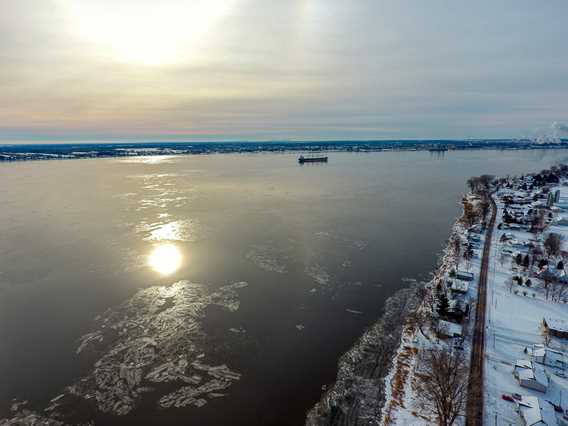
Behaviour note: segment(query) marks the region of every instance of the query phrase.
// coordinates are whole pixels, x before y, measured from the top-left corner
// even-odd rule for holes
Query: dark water
[[[332,154],[328,165],[298,166],[293,155],[256,154],[35,162],[0,165],[0,417],[7,416],[10,399],[29,400],[29,408],[42,408],[52,398],[92,370],[93,357],[75,355],[80,337],[96,328],[94,318],[151,286],[166,286],[181,280],[203,284],[208,294],[236,281],[249,283],[236,291],[240,305],[237,311],[211,303],[199,321],[203,336],[198,352],[204,352],[210,365],[224,364],[243,376],[224,391],[225,396],[208,400],[204,407],[156,409],[156,402],[168,389],[159,387],[142,396],[127,416],[102,415],[91,407],[79,410],[80,418],[94,417],[101,424],[301,425],[306,411],[319,399],[322,385],[334,381],[337,359],[381,312],[383,301],[409,278],[428,278],[458,210],[467,177],[484,173],[502,175],[536,171],[567,159],[567,151],[485,151],[451,152],[441,156],[425,152],[354,154]],[[148,266],[148,254],[163,244],[173,244],[183,257],[180,268],[167,276]]]

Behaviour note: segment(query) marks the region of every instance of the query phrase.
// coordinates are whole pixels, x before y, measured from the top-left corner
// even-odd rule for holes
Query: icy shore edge
[[[376,424],[380,421],[382,408],[385,402],[385,391],[384,380],[391,370],[392,360],[398,349],[404,327],[405,321],[409,314],[417,310],[420,303],[416,286],[399,290],[386,301],[384,314],[377,322],[367,329],[351,349],[342,356],[338,363],[338,373],[334,385],[328,389],[317,404],[307,414],[306,426],[341,425],[369,425]]]
[[[399,290],[386,300],[384,313],[372,326],[368,328],[352,347],[338,360],[338,372],[336,380],[322,396],[319,402],[307,413],[306,426],[363,426],[380,425],[383,421],[383,411],[389,398],[391,397],[388,383],[395,370],[395,358],[403,344],[403,336],[409,325],[409,319],[424,308],[424,294],[419,293],[451,268],[452,251],[450,245],[451,238],[464,232],[460,214],[450,229],[449,238],[438,258],[437,265],[433,272],[433,279],[428,283],[417,283],[410,287]]]

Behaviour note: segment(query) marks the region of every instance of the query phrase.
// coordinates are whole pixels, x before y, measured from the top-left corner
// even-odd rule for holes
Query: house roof
[[[524,360],[517,360],[515,364],[515,368],[519,368],[532,369],[532,363],[530,360],[526,360],[522,359]]]
[[[539,358],[543,358],[547,364],[551,365],[564,363],[564,355],[562,352],[554,350],[543,345],[539,344],[536,344],[531,347],[527,347],[526,352],[534,357]]]
[[[519,412],[524,421],[527,426],[556,426],[557,422],[553,407],[547,402],[533,396],[523,396],[520,402],[518,402]]]
[[[469,287],[469,283],[465,281],[458,280],[454,280],[450,286],[451,290],[462,292],[467,292]]]
[[[514,370],[517,376],[520,381],[534,381],[546,387],[548,386],[549,380],[546,374],[544,369],[541,365],[532,363],[531,361],[525,360],[517,360]]]
[[[568,333],[568,321],[562,319],[550,317],[547,316],[542,319],[544,320],[548,328],[559,332]]]

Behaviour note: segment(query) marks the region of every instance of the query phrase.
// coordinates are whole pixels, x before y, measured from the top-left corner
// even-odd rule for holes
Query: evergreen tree
[[[530,264],[530,259],[527,253],[523,259],[522,265],[524,268],[528,268]]]
[[[442,292],[439,297],[437,310],[439,315],[443,317],[447,316],[449,308],[449,301],[447,296],[445,292]]]

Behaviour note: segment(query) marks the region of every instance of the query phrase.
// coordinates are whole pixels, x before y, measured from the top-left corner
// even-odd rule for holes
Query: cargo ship
[[[308,163],[316,163],[325,162],[329,161],[327,156],[317,155],[310,155],[306,156],[302,155],[298,158],[298,162],[301,164]]]

